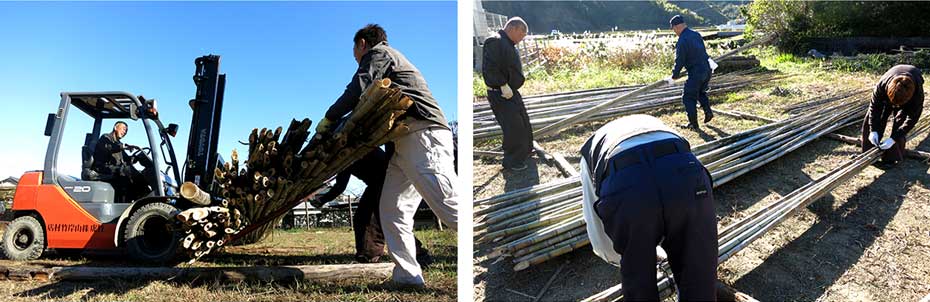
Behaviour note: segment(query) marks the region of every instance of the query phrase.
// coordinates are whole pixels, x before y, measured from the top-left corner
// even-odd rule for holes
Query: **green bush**
[[[797,53],[807,51],[809,38],[828,38],[862,36],[885,37],[906,37],[925,36],[927,27],[930,23],[930,5],[922,2],[875,2],[867,1],[847,2],[843,1],[831,2],[815,2],[776,0],[760,0],[752,3],[744,12],[747,19],[747,33],[751,36],[766,34],[775,34],[778,38],[776,45],[782,50]]]

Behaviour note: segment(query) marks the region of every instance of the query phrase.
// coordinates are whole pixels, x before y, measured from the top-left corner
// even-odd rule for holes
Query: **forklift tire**
[[[18,261],[34,260],[39,258],[45,250],[45,232],[43,227],[39,221],[33,216],[23,216],[13,220],[7,227],[3,234],[2,248],[3,252],[8,259]]]
[[[178,209],[171,205],[164,203],[157,202],[144,205],[133,212],[127,222],[124,232],[124,239],[128,254],[132,259],[143,262],[155,264],[167,264],[176,260],[180,237],[170,225],[174,215],[178,214]]]

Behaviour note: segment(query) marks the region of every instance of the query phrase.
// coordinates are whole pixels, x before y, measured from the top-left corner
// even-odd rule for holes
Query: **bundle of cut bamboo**
[[[522,270],[589,244],[581,209],[581,184],[579,178],[570,178],[515,191],[475,202],[475,225],[476,243],[491,243],[496,246],[487,256],[492,257],[514,257],[514,270]],[[860,121],[865,111],[866,103],[859,95],[851,101],[852,96],[824,104],[810,112],[723,138],[691,149],[712,174],[715,187],[724,184],[788,153],[826,134]]]
[[[249,137],[249,152],[244,167],[240,167],[238,154],[234,149],[229,161],[214,171],[219,189],[218,196],[214,198],[196,188],[182,193],[188,200],[207,199],[212,207],[187,209],[176,217],[183,222],[185,235],[182,245],[195,259],[210,252],[211,248],[232,242],[249,243],[259,241],[273,226],[270,222],[280,219],[288,210],[320,188],[335,175],[372,150],[406,133],[409,127],[399,119],[412,104],[412,100],[401,93],[399,89],[390,87],[391,80],[385,79],[376,82],[367,89],[350,115],[329,131],[315,134],[305,146],[311,123],[309,119],[293,120],[285,132],[280,126],[274,130],[266,129],[254,129]]]

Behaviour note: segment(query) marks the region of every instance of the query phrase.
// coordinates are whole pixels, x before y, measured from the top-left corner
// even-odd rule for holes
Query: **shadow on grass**
[[[337,295],[345,295],[354,293],[366,295],[370,292],[401,293],[435,296],[455,296],[455,290],[442,285],[416,289],[394,285],[386,280],[369,280],[362,282],[355,280],[344,280],[323,282],[299,281],[304,274],[301,270],[294,268],[276,267],[274,272],[260,271],[240,272],[244,275],[234,274],[230,275],[208,267],[197,271],[183,271],[172,279],[144,280],[130,280],[103,277],[94,281],[62,281],[46,284],[14,294],[15,297],[42,299],[63,299],[76,294],[83,300],[92,300],[96,297],[113,295],[122,296],[138,290],[155,282],[163,282],[173,287],[197,287],[206,288],[212,291],[229,290],[242,290],[242,284],[247,292],[251,288],[266,288],[270,286],[277,286],[287,290]],[[351,263],[354,258],[352,254],[326,255],[285,255],[239,254],[224,254],[200,260],[200,263],[222,266],[267,266]],[[433,256],[435,262],[425,270],[427,274],[445,274],[456,271],[456,257],[451,255]],[[112,261],[91,262],[75,266],[120,266],[120,263]],[[50,260],[46,265],[59,266]],[[236,280],[245,276],[245,281]],[[269,281],[272,277],[278,281]]]
[[[394,294],[410,294],[434,296],[454,296],[456,291],[441,287],[412,288],[395,285],[386,280],[363,283],[351,280],[328,283],[315,283],[276,281],[278,282],[258,281],[223,281],[213,278],[205,278],[185,281],[162,281],[173,287],[205,288],[211,291],[227,291],[231,290],[251,292],[260,289],[278,288],[284,291],[293,291],[317,294],[326,294],[340,296],[356,293],[366,295],[372,292],[382,292]],[[84,282],[74,282],[66,281],[47,284],[14,294],[14,297],[42,299],[63,299],[76,294],[81,294],[80,300],[93,300],[97,297],[116,295],[121,296],[149,285],[152,281],[136,281],[113,279],[101,279],[100,281]],[[248,299],[246,294],[242,300]]]
[[[307,255],[278,255],[266,253],[261,253],[259,249],[251,253],[220,254],[207,258],[202,259],[198,262],[219,265],[253,265],[268,266],[291,265],[306,265],[311,264],[316,265],[353,263],[355,260],[354,254],[329,254]]]

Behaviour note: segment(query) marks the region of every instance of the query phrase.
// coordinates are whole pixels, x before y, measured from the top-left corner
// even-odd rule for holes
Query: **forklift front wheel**
[[[179,243],[179,237],[169,225],[178,211],[174,206],[164,203],[157,202],[145,205],[135,210],[127,221],[124,236],[126,246],[129,256],[137,261],[160,264],[166,264],[176,259],[176,253]]]
[[[7,227],[3,235],[3,252],[7,258],[11,260],[22,261],[38,259],[42,254],[45,249],[45,236],[44,229],[39,221],[34,216],[23,216],[13,220]]]

